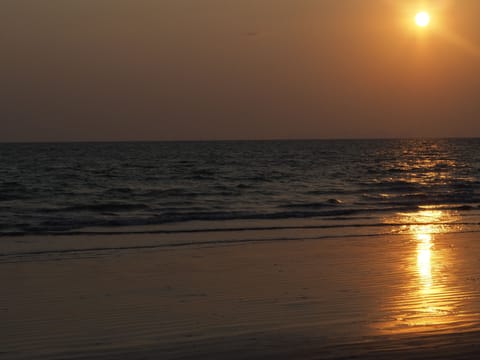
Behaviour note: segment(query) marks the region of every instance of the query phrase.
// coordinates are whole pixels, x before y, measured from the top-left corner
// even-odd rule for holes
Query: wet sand
[[[393,235],[296,241],[278,241],[229,245],[171,247],[162,248],[46,253],[0,259],[0,279],[2,286],[0,297],[0,359],[312,359],[429,358],[442,359],[475,358],[480,352],[480,233],[419,235]]]

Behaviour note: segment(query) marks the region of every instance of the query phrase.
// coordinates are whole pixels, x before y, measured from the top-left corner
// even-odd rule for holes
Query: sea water
[[[163,142],[0,144],[0,236],[93,233],[172,232],[224,229],[243,230],[262,228],[275,229],[318,229],[311,236],[347,235],[354,229],[364,235],[374,235],[389,232],[401,232],[416,222],[449,228],[453,231],[476,231],[479,223],[480,207],[480,139],[416,139],[412,140],[328,140],[294,141]]]

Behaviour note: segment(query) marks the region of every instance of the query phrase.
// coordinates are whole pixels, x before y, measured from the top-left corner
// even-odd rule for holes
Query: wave
[[[122,187],[120,188],[116,188],[108,189],[102,193],[106,196],[112,196],[125,195],[123,194],[129,195],[134,193],[134,189],[133,189],[129,187]]]
[[[437,206],[443,209],[469,213],[472,218],[480,202],[480,179],[477,159],[478,141],[454,140],[402,141],[331,141],[196,143],[49,144],[5,145],[1,147],[2,164],[0,186],[0,232],[39,233],[69,231],[91,227],[121,227],[202,221],[307,219],[337,222],[361,218],[379,220],[396,212],[417,210],[424,206]]]
[[[232,227],[216,227],[194,228],[158,229],[133,230],[129,227],[120,228],[101,230],[94,231],[92,230],[62,231],[60,232],[56,231],[44,232],[43,235],[60,236],[93,235],[97,236],[118,235],[125,235],[166,234],[185,234],[208,233],[218,233],[258,231],[293,230],[314,230],[337,229],[379,228],[392,228],[399,227],[403,228],[418,225],[418,223],[410,222],[394,223],[396,222],[384,222],[380,223],[351,223],[316,225],[296,225],[254,226]],[[462,226],[470,228],[480,225],[478,222],[422,222],[422,226],[428,226],[433,225],[441,227],[453,227]],[[4,233],[0,235],[6,236],[35,235],[37,232],[29,233],[10,232],[9,234]],[[363,217],[359,219],[365,220]]]
[[[334,199],[330,199],[325,201],[319,202],[312,202],[298,203],[286,204],[279,206],[282,208],[293,208],[312,209],[316,209],[329,208],[341,206],[342,202],[341,200]]]
[[[382,232],[376,232],[374,233],[352,234],[335,234],[308,236],[290,236],[270,238],[248,238],[232,239],[208,240],[206,239],[194,241],[175,241],[163,243],[145,243],[143,244],[133,243],[122,246],[105,246],[77,247],[46,249],[31,251],[17,251],[0,253],[0,262],[14,262],[29,261],[38,256],[43,256],[62,255],[71,254],[76,257],[80,254],[99,256],[103,253],[124,251],[187,247],[238,245],[256,243],[271,243],[282,242],[305,241],[321,241],[337,239],[372,238],[383,236],[396,237],[405,236],[405,233]],[[450,231],[449,234],[474,233],[480,233],[480,228],[473,230],[462,230]],[[84,236],[89,234],[79,233],[73,235],[80,235]],[[99,233],[90,235],[98,236],[103,234]],[[116,232],[108,235],[118,235]]]
[[[52,210],[53,211],[62,213],[63,212],[95,211],[106,212],[116,212],[129,211],[149,209],[149,206],[142,204],[120,203],[101,203],[99,204],[83,204],[73,205],[68,207],[60,208]]]
[[[176,188],[160,189],[155,189],[139,191],[138,195],[142,197],[153,199],[158,198],[173,197],[177,197],[192,198],[200,196],[201,194],[197,192],[184,188],[174,187]]]
[[[261,221],[267,220],[310,219],[341,222],[340,227],[357,226],[349,224],[360,219],[364,220],[386,218],[392,214],[400,212],[411,212],[421,210],[420,206],[405,206],[368,208],[364,207],[352,208],[314,208],[307,210],[279,211],[262,213],[243,211],[203,211],[199,208],[194,211],[179,211],[173,208],[168,212],[143,211],[146,207],[132,204],[126,209],[118,204],[105,204],[105,206],[95,207],[95,211],[101,211],[102,216],[87,213],[91,210],[91,206],[74,206],[70,210],[76,212],[86,210],[84,217],[69,217],[64,214],[57,216],[55,214],[34,224],[30,223],[14,223],[10,222],[0,223],[0,236],[35,234],[47,234],[56,233],[63,234],[91,227],[106,228],[127,228],[133,226],[152,226],[170,224],[183,224],[197,221],[206,223],[211,222],[217,223],[221,222],[246,220]],[[436,209],[454,211],[477,211],[480,207],[462,204],[442,205]],[[131,213],[132,207],[142,211],[137,217]],[[105,213],[107,209],[111,211],[115,210],[120,213]],[[126,213],[123,217],[119,211],[124,209]],[[130,232],[127,230],[115,232]]]

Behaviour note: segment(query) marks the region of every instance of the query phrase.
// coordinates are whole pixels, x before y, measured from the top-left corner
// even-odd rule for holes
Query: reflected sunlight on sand
[[[456,278],[459,264],[461,260],[451,244],[440,243],[437,239],[443,234],[447,234],[461,229],[459,225],[452,225],[459,221],[459,216],[456,212],[440,210],[434,207],[427,207],[417,212],[398,214],[394,221],[401,224],[402,232],[408,235],[411,246],[409,254],[402,264],[404,284],[399,284],[399,293],[387,301],[385,308],[390,314],[390,320],[383,323],[379,328],[382,333],[394,334],[399,333],[411,333],[429,331],[448,332],[468,325],[469,319],[462,311],[465,305],[464,301],[468,298],[461,280]]]

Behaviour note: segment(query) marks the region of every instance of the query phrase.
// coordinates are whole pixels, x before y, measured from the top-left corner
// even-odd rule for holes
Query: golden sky
[[[0,114],[1,124],[0,141],[242,139],[420,137],[480,136],[480,29],[477,18],[480,13],[480,0],[404,0],[10,0],[0,2],[0,74],[2,80]],[[415,14],[421,10],[430,12],[431,22],[425,29],[415,25]]]

